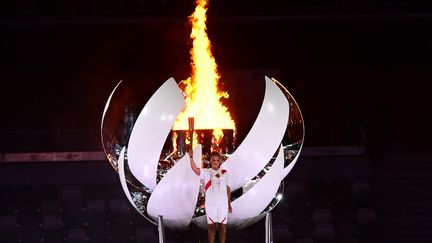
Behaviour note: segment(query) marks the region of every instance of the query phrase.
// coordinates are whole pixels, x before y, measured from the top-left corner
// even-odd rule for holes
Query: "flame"
[[[198,141],[198,135],[196,131],[194,131],[193,134],[193,138],[192,138],[194,142]],[[188,133],[186,137],[186,143],[189,144],[190,144],[190,133]]]
[[[172,134],[172,139],[173,151],[177,151],[177,134],[178,133],[174,132]]]
[[[222,129],[231,129],[235,130],[235,123],[230,114],[226,106],[221,103],[221,99],[229,97],[228,93],[218,89],[218,85],[220,77],[215,59],[212,54],[210,41],[206,32],[207,29],[206,24],[208,0],[196,0],[196,7],[194,13],[189,17],[189,21],[192,25],[192,29],[190,37],[192,41],[192,47],[190,51],[191,57],[191,64],[192,72],[191,77],[183,81],[185,85],[184,91],[186,104],[185,108],[178,117],[174,125],[173,130],[188,130],[188,117],[195,117],[195,129],[213,129],[213,135],[219,142],[223,136]]]

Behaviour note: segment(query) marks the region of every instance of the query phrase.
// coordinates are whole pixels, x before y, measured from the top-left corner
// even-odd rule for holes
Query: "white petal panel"
[[[147,218],[144,214],[143,215],[139,209],[138,209],[131,196],[127,183],[125,176],[124,161],[125,151],[125,147],[123,147],[120,153],[118,163],[118,171],[121,184],[123,190],[128,200],[135,210],[140,213],[143,217]],[[150,223],[151,222],[153,221],[149,219]]]
[[[138,117],[131,133],[128,145],[128,159],[129,167],[134,176],[144,185],[151,190],[155,189],[156,183],[156,176],[159,159],[163,146],[178,115],[182,110],[185,104],[182,92],[173,78],[170,78],[156,91],[146,104]]]
[[[234,226],[233,227],[237,228],[235,229],[240,229],[251,225],[254,224],[265,217],[267,215],[264,213],[261,214],[251,218],[246,219],[240,222]]]
[[[101,137],[103,148],[105,152],[105,154],[107,154],[105,149],[104,142],[103,130],[104,124],[104,120],[106,113],[108,109],[113,95],[118,87],[121,83],[123,81],[120,81],[115,87],[112,91],[105,105],[102,116],[101,123]]]
[[[266,208],[276,195],[278,188],[282,178],[283,173],[284,159],[283,148],[280,148],[278,155],[275,161],[269,170],[253,187],[240,197],[233,202],[232,203],[233,211],[228,217],[228,223],[233,227],[240,227],[244,225],[246,221],[252,220],[262,212]]]
[[[119,81],[119,82],[112,91],[105,105],[102,116],[102,120],[101,120],[102,122],[101,127],[103,127],[103,123],[106,112],[107,111],[111,100],[113,95],[115,92],[117,88],[121,83],[123,81]]]
[[[152,193],[147,206],[147,211],[149,215],[155,219],[160,215],[162,215],[166,226],[173,229],[185,229],[190,223],[196,207],[200,184],[200,176],[197,176],[191,169],[189,156],[184,156],[174,165],[162,179]],[[202,148],[199,144],[194,150],[194,157],[199,164],[201,160]]]
[[[277,85],[269,78],[265,76],[266,87],[265,94],[261,109],[253,126],[248,134],[240,145],[224,164],[224,166],[230,173],[230,185],[233,191],[240,188],[248,181],[257,175],[271,159],[281,142],[287,127],[289,115],[289,104],[287,98]]]

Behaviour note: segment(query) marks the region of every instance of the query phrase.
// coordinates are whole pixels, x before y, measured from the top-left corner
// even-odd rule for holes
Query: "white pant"
[[[208,224],[212,224],[216,223],[227,224],[228,212],[228,206],[226,205],[205,205],[207,220]]]

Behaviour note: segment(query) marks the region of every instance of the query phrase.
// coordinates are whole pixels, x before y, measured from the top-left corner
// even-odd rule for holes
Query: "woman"
[[[209,243],[214,243],[215,237],[216,224],[219,224],[220,230],[220,243],[225,243],[226,239],[226,226],[228,219],[228,213],[232,213],[232,208],[230,203],[231,199],[231,190],[229,186],[229,175],[226,169],[221,168],[222,158],[220,154],[216,152],[212,152],[210,155],[211,168],[208,169],[204,168],[197,168],[194,160],[192,150],[189,151],[191,169],[204,180],[205,186],[205,205],[208,227],[208,239]]]

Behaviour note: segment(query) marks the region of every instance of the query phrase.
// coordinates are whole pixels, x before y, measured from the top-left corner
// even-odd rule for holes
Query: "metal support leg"
[[[159,239],[159,243],[165,243],[165,236],[164,227],[163,218],[160,214],[158,217],[158,225]]]
[[[265,222],[265,243],[273,243],[273,235],[272,224],[271,213],[269,212],[266,213]]]

